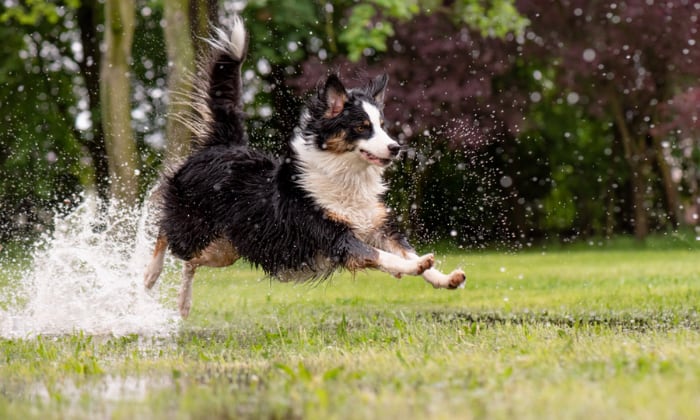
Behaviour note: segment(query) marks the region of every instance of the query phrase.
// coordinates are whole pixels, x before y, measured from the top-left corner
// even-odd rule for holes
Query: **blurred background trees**
[[[420,241],[446,241],[465,246],[482,246],[495,243],[525,247],[543,239],[564,240],[632,233],[641,240],[649,234],[696,226],[700,201],[700,48],[700,5],[682,0],[659,3],[646,0],[587,2],[583,1],[373,0],[369,2],[301,0],[202,1],[188,0],[136,0],[132,2],[84,0],[10,2],[0,7],[3,60],[0,64],[0,107],[4,125],[0,135],[0,241],[27,240],[50,225],[54,210],[69,211],[85,191],[133,202],[143,199],[164,163],[187,154],[189,131],[179,118],[187,112],[180,99],[192,88],[188,81],[195,69],[193,57],[202,53],[211,22],[227,22],[236,11],[244,16],[250,35],[250,56],[245,66],[245,99],[251,141],[275,154],[283,150],[297,120],[303,97],[331,69],[338,69],[351,85],[384,71],[391,75],[385,112],[393,133],[407,149],[388,175],[392,188],[389,198],[401,223]]]

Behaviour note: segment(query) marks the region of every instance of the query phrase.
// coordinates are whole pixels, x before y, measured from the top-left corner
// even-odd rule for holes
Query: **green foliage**
[[[70,56],[54,57],[54,53],[63,54],[68,46],[60,40],[59,31],[47,22],[42,22],[40,34],[33,34],[37,28],[20,25],[15,22],[1,27],[0,31],[3,41],[0,52],[5,58],[0,66],[0,105],[3,111],[4,128],[0,136],[0,233],[0,241],[19,234],[29,239],[51,218],[41,210],[68,199],[72,200],[87,176],[86,170],[80,161],[82,155],[74,127],[74,72],[65,68],[70,66]],[[43,51],[50,55],[34,54],[29,51]]]
[[[488,36],[501,38],[505,37],[508,33],[522,34],[529,23],[528,19],[521,15],[516,8],[513,0],[498,0],[485,2],[481,0],[461,0],[455,2],[453,7],[454,13],[453,15],[456,20],[463,23],[472,28],[479,30],[483,36]]]
[[[395,163],[388,175],[391,187],[387,195],[389,205],[394,210],[401,225],[415,243],[432,244],[441,241],[448,241],[454,245],[482,247],[487,243],[495,243],[508,236],[509,224],[503,221],[506,210],[505,191],[498,183],[500,169],[494,160],[490,158],[491,149],[481,150],[454,150],[448,144],[428,138],[418,138],[412,144],[416,153],[406,154],[402,160]]]
[[[439,2],[432,0],[414,0],[410,1],[394,0],[375,0],[351,6],[349,17],[338,37],[339,41],[347,46],[348,58],[352,61],[357,61],[365,54],[372,55],[376,52],[383,52],[387,50],[388,39],[394,35],[393,22],[404,22],[419,14],[428,14],[436,12],[448,13],[457,24],[464,24],[479,31],[485,36],[505,37],[509,33],[522,34],[529,21],[519,14],[512,0],[499,0],[491,2],[484,2],[480,0],[461,0],[452,3],[448,10]]]
[[[347,46],[349,59],[356,62],[366,52],[383,52],[387,50],[387,40],[394,35],[392,20],[406,21],[420,12],[420,4],[416,1],[378,0],[353,6],[346,24],[338,37],[339,41]]]
[[[248,2],[244,13],[252,18],[247,20],[247,28],[250,34],[250,39],[254,41],[254,46],[251,51],[251,61],[255,62],[262,58],[273,64],[284,64],[297,63],[306,57],[305,45],[307,45],[310,38],[318,37],[321,32],[319,18],[320,12],[318,3],[310,0],[293,1],[273,0],[255,0]]]
[[[93,130],[77,130],[76,119],[81,109],[78,104],[86,100],[85,84],[79,71],[79,63],[82,53],[76,46],[80,36],[75,19],[78,2],[42,2],[9,8],[6,13],[14,13],[0,29],[4,41],[0,47],[0,52],[5,59],[0,63],[0,107],[3,112],[5,128],[0,135],[0,242],[14,241],[31,242],[37,234],[51,226],[54,212],[68,210],[79,198],[81,191],[94,186],[93,163],[84,145],[93,139]],[[158,87],[164,88],[166,66],[161,29],[158,23],[160,14],[156,7],[150,19],[139,15],[133,71],[135,85],[142,89],[134,106],[140,105],[153,111],[145,120],[134,120],[141,157],[145,164],[141,171],[145,182],[140,187],[145,191],[157,175],[161,159],[157,152],[144,141],[146,136],[152,134],[162,127],[158,122],[164,114],[163,102],[148,96],[148,90]],[[18,14],[27,15],[31,13],[37,19],[17,18]],[[92,123],[100,122],[93,116]],[[54,22],[54,16],[61,19]]]
[[[615,184],[626,171],[620,161],[612,158],[611,134],[608,127],[601,121],[587,119],[581,108],[545,94],[541,104],[533,107],[530,117],[530,128],[520,138],[517,155],[522,167],[536,164],[533,160],[542,159],[546,154],[548,173],[536,175],[525,171],[518,181],[524,191],[538,188],[536,184],[541,184],[547,191],[543,196],[541,192],[530,195],[533,199],[530,205],[534,210],[533,228],[537,226],[545,232],[576,232],[579,225],[591,226],[592,232],[577,232],[581,234],[604,235],[612,230],[613,226],[605,226],[606,220],[611,222],[623,216],[612,209],[619,204],[613,194],[619,185]]]
[[[33,26],[44,20],[53,25],[58,24],[65,12],[64,7],[76,9],[80,6],[80,0],[51,1],[43,0],[27,0],[18,5],[8,7],[4,12],[0,13],[0,23],[6,23],[11,21],[15,21],[21,25]]]

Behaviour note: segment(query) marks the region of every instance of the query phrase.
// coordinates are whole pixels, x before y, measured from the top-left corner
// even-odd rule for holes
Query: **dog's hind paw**
[[[154,285],[159,277],[160,273],[160,272],[155,273],[148,271],[150,272],[145,273],[144,276],[144,285],[147,289],[151,289]]]
[[[190,302],[186,302],[188,303],[181,304],[179,308],[180,316],[181,314],[182,319],[184,319],[188,318],[190,312],[191,306]]]
[[[182,319],[186,319],[189,315],[192,303],[191,294],[181,292],[178,301],[178,305],[180,314]]]

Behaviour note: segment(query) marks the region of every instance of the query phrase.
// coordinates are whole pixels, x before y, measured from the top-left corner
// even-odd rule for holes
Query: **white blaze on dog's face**
[[[363,159],[372,164],[383,166],[388,165],[392,159],[396,157],[400,149],[400,145],[389,136],[383,128],[383,122],[381,116],[381,112],[378,107],[368,102],[362,101],[362,107],[367,115],[370,123],[369,127],[372,133],[370,137],[366,139],[359,139],[356,143],[358,152]]]

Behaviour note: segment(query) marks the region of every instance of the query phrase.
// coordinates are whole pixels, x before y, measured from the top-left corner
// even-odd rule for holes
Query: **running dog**
[[[458,269],[446,275],[433,268],[434,256],[430,254],[419,256],[392,223],[390,212],[381,199],[386,187],[382,177],[384,170],[399,154],[402,147],[385,132],[382,109],[388,77],[382,74],[358,88],[347,89],[335,73],[320,83],[302,113],[299,124],[292,136],[286,157],[276,158],[249,147],[244,127],[241,94],[242,89],[241,68],[247,49],[247,34],[241,19],[237,17],[228,32],[218,29],[214,38],[209,41],[211,52],[201,65],[198,100],[192,100],[197,116],[190,125],[195,128],[191,155],[176,169],[163,177],[157,195],[159,202],[158,235],[152,260],[146,269],[144,282],[150,289],[160,276],[167,248],[184,263],[178,306],[182,317],[187,317],[191,309],[193,276],[199,266],[225,267],[242,257],[281,281],[300,281],[326,278],[342,267],[350,271],[377,269],[399,278],[404,275],[420,275],[436,288],[458,288],[465,283],[465,273]]]

